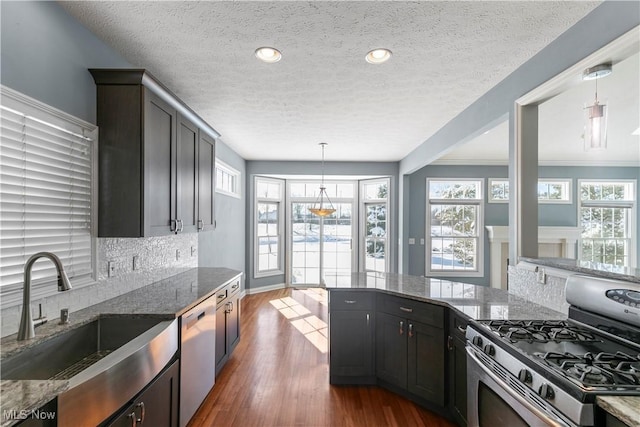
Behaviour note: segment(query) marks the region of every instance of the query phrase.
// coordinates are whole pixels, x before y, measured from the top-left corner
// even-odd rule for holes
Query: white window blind
[[[3,88],[0,109],[0,130],[1,134],[0,155],[0,285],[3,291],[22,287],[25,263],[30,256],[41,251],[52,252],[59,257],[72,283],[91,278],[93,271],[93,254],[91,238],[92,203],[92,154],[94,147],[95,126],[83,122],[36,101],[11,91],[7,97],[7,88]],[[39,260],[34,265],[31,278],[35,284],[55,280],[55,268],[49,260]]]

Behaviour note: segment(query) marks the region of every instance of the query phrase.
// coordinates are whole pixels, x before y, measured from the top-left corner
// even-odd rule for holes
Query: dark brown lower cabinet
[[[117,427],[130,427],[133,425],[140,427],[178,427],[178,401],[179,379],[179,362],[175,361],[143,390],[132,402],[113,419],[107,422],[102,426]]]
[[[240,340],[240,319],[241,315],[240,298],[240,278],[232,282],[216,293],[216,337],[215,354],[216,376],[226,363]]]
[[[449,399],[449,410],[455,420],[459,426],[467,426],[467,372],[465,343],[465,333],[468,320],[462,316],[455,314],[451,309],[448,343],[448,359],[449,371],[448,375]]]
[[[444,364],[444,329],[420,323],[413,320],[384,313],[377,313],[376,342],[376,374],[379,379],[404,389],[413,395],[439,406],[444,406],[444,383],[445,379]]]

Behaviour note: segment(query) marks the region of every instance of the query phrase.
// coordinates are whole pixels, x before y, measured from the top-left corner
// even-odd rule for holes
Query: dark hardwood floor
[[[242,301],[241,340],[229,361],[217,378],[215,386],[190,423],[188,427],[215,426],[275,426],[279,427],[300,426],[455,426],[446,420],[395,394],[374,386],[359,387],[331,386],[328,380],[328,359],[326,335],[327,312],[325,291],[314,289],[302,290],[279,290],[246,296]]]

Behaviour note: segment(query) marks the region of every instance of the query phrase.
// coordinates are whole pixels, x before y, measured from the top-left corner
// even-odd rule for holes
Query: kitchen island
[[[466,399],[459,397],[466,395],[455,388],[466,388],[466,381],[455,377],[465,370],[464,333],[461,341],[458,331],[464,330],[467,322],[479,320],[566,320],[568,315],[523,299],[504,290],[431,278],[377,273],[353,273],[349,279],[341,278],[340,282],[328,280],[330,315],[330,377],[333,384],[378,384],[404,395],[437,412],[455,416],[456,411],[465,411]],[[640,397],[624,396],[605,396],[594,401],[602,409],[630,426],[638,425],[640,418]],[[377,359],[368,365],[355,363],[366,353],[367,346],[374,348]],[[443,363],[441,355],[445,347],[449,352],[448,363]],[[449,310],[449,321],[447,325],[446,312],[437,313],[438,306]],[[348,352],[338,351],[336,345],[352,346]],[[387,351],[388,347],[402,349],[401,357],[396,357],[396,351]],[[443,407],[446,392],[449,397],[447,410],[437,410]],[[393,370],[399,364],[405,364],[399,374]],[[448,382],[448,387],[434,384],[443,380]],[[448,333],[446,346],[441,344]],[[369,326],[370,321],[376,324],[375,329]],[[457,418],[459,424],[467,423]],[[391,309],[396,311],[390,317]],[[411,301],[422,304],[418,306]]]
[[[51,321],[37,328],[35,338],[27,341],[17,341],[15,334],[3,338],[0,342],[0,358],[5,359],[64,333],[93,321],[101,316],[126,315],[134,314],[141,317],[150,317],[169,320],[177,318],[213,295],[220,289],[241,276],[242,272],[224,268],[195,268],[89,307],[70,314],[70,324],[60,325],[55,321]],[[68,380],[46,380],[36,381],[4,380],[0,381],[0,397],[3,415],[0,426],[10,426],[20,421],[20,414],[28,414],[55,398],[59,394],[68,388]]]

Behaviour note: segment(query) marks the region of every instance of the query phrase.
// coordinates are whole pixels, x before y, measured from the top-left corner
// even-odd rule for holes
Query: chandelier
[[[333,206],[326,192],[326,188],[324,184],[324,150],[327,143],[322,143],[318,144],[322,147],[322,177],[319,196],[318,197],[311,208],[308,209],[311,213],[321,217],[325,217],[335,212],[336,210]]]

